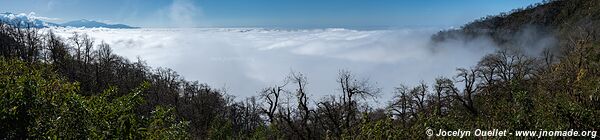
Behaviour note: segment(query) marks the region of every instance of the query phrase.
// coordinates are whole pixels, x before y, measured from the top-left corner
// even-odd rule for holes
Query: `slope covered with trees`
[[[509,14],[478,20],[459,29],[442,32],[434,36],[434,40],[448,39],[459,33],[461,37],[479,34],[492,36],[518,30],[528,24],[550,29],[561,40],[557,47],[562,51],[554,52],[547,51],[536,56],[525,55],[521,52],[510,49],[504,49],[484,57],[476,65],[466,68],[458,68],[456,74],[437,78],[434,83],[422,83],[413,87],[398,85],[393,93],[383,93],[369,81],[346,70],[341,70],[336,81],[340,90],[325,97],[319,98],[310,97],[306,89],[311,86],[302,73],[292,72],[283,83],[264,88],[254,97],[236,100],[226,92],[195,81],[188,81],[169,68],[151,68],[139,59],[133,62],[113,53],[108,44],[96,42],[85,34],[75,34],[68,38],[61,38],[50,32],[42,32],[37,29],[0,23],[0,139],[54,139],[58,138],[73,139],[290,139],[424,139],[428,137],[425,133],[425,129],[462,130],[480,129],[535,130],[598,130],[600,122],[600,41],[595,22],[598,16],[593,9],[599,4],[595,1],[571,0],[567,1],[551,1]],[[378,100],[390,103],[384,108],[370,106],[368,100]],[[394,98],[386,101],[377,97],[382,94],[394,94]],[[512,44],[504,43],[509,48]],[[513,39],[505,38],[507,42]]]
[[[539,34],[547,34],[556,36],[564,46],[572,34],[578,34],[584,31],[590,32],[599,30],[600,16],[600,2],[591,0],[545,0],[545,1],[523,8],[515,9],[509,12],[500,13],[499,15],[490,15],[471,22],[459,28],[442,31],[431,37],[436,42],[452,39],[474,39],[478,37],[485,36],[492,38],[497,43],[501,46],[507,47],[516,46],[523,36],[519,36],[518,34],[529,28],[535,28]]]

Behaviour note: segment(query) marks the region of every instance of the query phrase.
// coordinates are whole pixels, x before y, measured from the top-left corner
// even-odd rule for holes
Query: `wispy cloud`
[[[49,10],[53,10],[56,5],[56,4],[55,0],[49,0],[46,5],[46,9]]]
[[[37,19],[46,21],[50,21],[54,22],[59,21],[63,21],[63,19],[58,18],[54,18],[41,16],[37,16],[35,12],[29,12],[31,13],[27,14],[27,17],[34,19]],[[21,14],[25,15],[24,13]]]
[[[171,21],[175,25],[179,27],[192,27],[197,26],[196,21],[197,16],[202,14],[202,13],[199,7],[195,6],[195,5],[192,1],[188,0],[174,0],[172,4],[169,7],[168,12],[169,12],[168,16]]]

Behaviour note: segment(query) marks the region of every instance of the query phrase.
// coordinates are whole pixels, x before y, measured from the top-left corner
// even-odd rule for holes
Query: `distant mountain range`
[[[134,27],[123,24],[109,24],[91,20],[86,20],[86,19],[71,21],[64,23],[60,24],[44,21],[31,16],[26,14],[1,13],[0,14],[0,21],[18,25],[21,26],[28,26],[36,28],[59,27],[73,27],[96,28],[113,28],[124,29],[133,28],[137,28],[139,27]]]
[[[137,28],[122,24],[108,24],[96,21],[83,19],[81,20],[72,21],[61,24],[60,25],[67,27],[83,27],[92,28],[96,27],[111,28]]]

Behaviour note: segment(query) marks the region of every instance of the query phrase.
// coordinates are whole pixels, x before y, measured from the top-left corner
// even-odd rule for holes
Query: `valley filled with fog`
[[[0,139],[256,139],[260,140],[283,139],[304,140],[355,139],[359,140],[384,139],[527,139],[531,138],[568,139],[596,138],[600,122],[600,6],[600,0],[490,0],[486,1],[352,0],[335,1],[307,0],[246,1],[240,0],[158,0],[154,1],[126,0],[81,1],[77,0],[19,1],[0,1],[0,83]]]
[[[378,30],[358,30],[337,28],[292,30],[253,28],[151,28],[129,29],[81,28],[51,28],[51,30],[64,38],[68,38],[76,32],[80,34],[87,34],[96,40],[96,44],[103,41],[111,46],[115,53],[135,62],[139,57],[153,67],[165,67],[173,69],[188,80],[196,80],[207,83],[212,86],[226,89],[228,93],[242,98],[252,96],[265,87],[283,83],[285,77],[293,71],[305,74],[308,79],[307,89],[310,96],[318,98],[327,95],[338,93],[336,78],[340,69],[348,70],[355,74],[362,79],[367,79],[376,86],[382,88],[382,95],[383,99],[391,97],[393,88],[401,84],[413,86],[424,80],[430,86],[436,77],[444,76],[450,78],[455,75],[457,67],[469,67],[475,65],[482,56],[495,51],[494,44],[487,38],[483,37],[470,41],[454,40],[442,42],[434,45],[430,42],[430,36],[441,30],[437,28],[417,28]]]

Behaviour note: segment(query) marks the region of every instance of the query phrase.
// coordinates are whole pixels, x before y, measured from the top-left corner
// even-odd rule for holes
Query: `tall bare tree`
[[[356,115],[357,109],[357,100],[360,99],[374,98],[378,97],[382,89],[375,87],[365,79],[357,79],[350,71],[346,70],[340,70],[337,81],[340,86],[340,90],[342,91],[341,101],[344,107],[344,123],[341,125],[345,128],[350,128],[356,120],[357,114]]]

